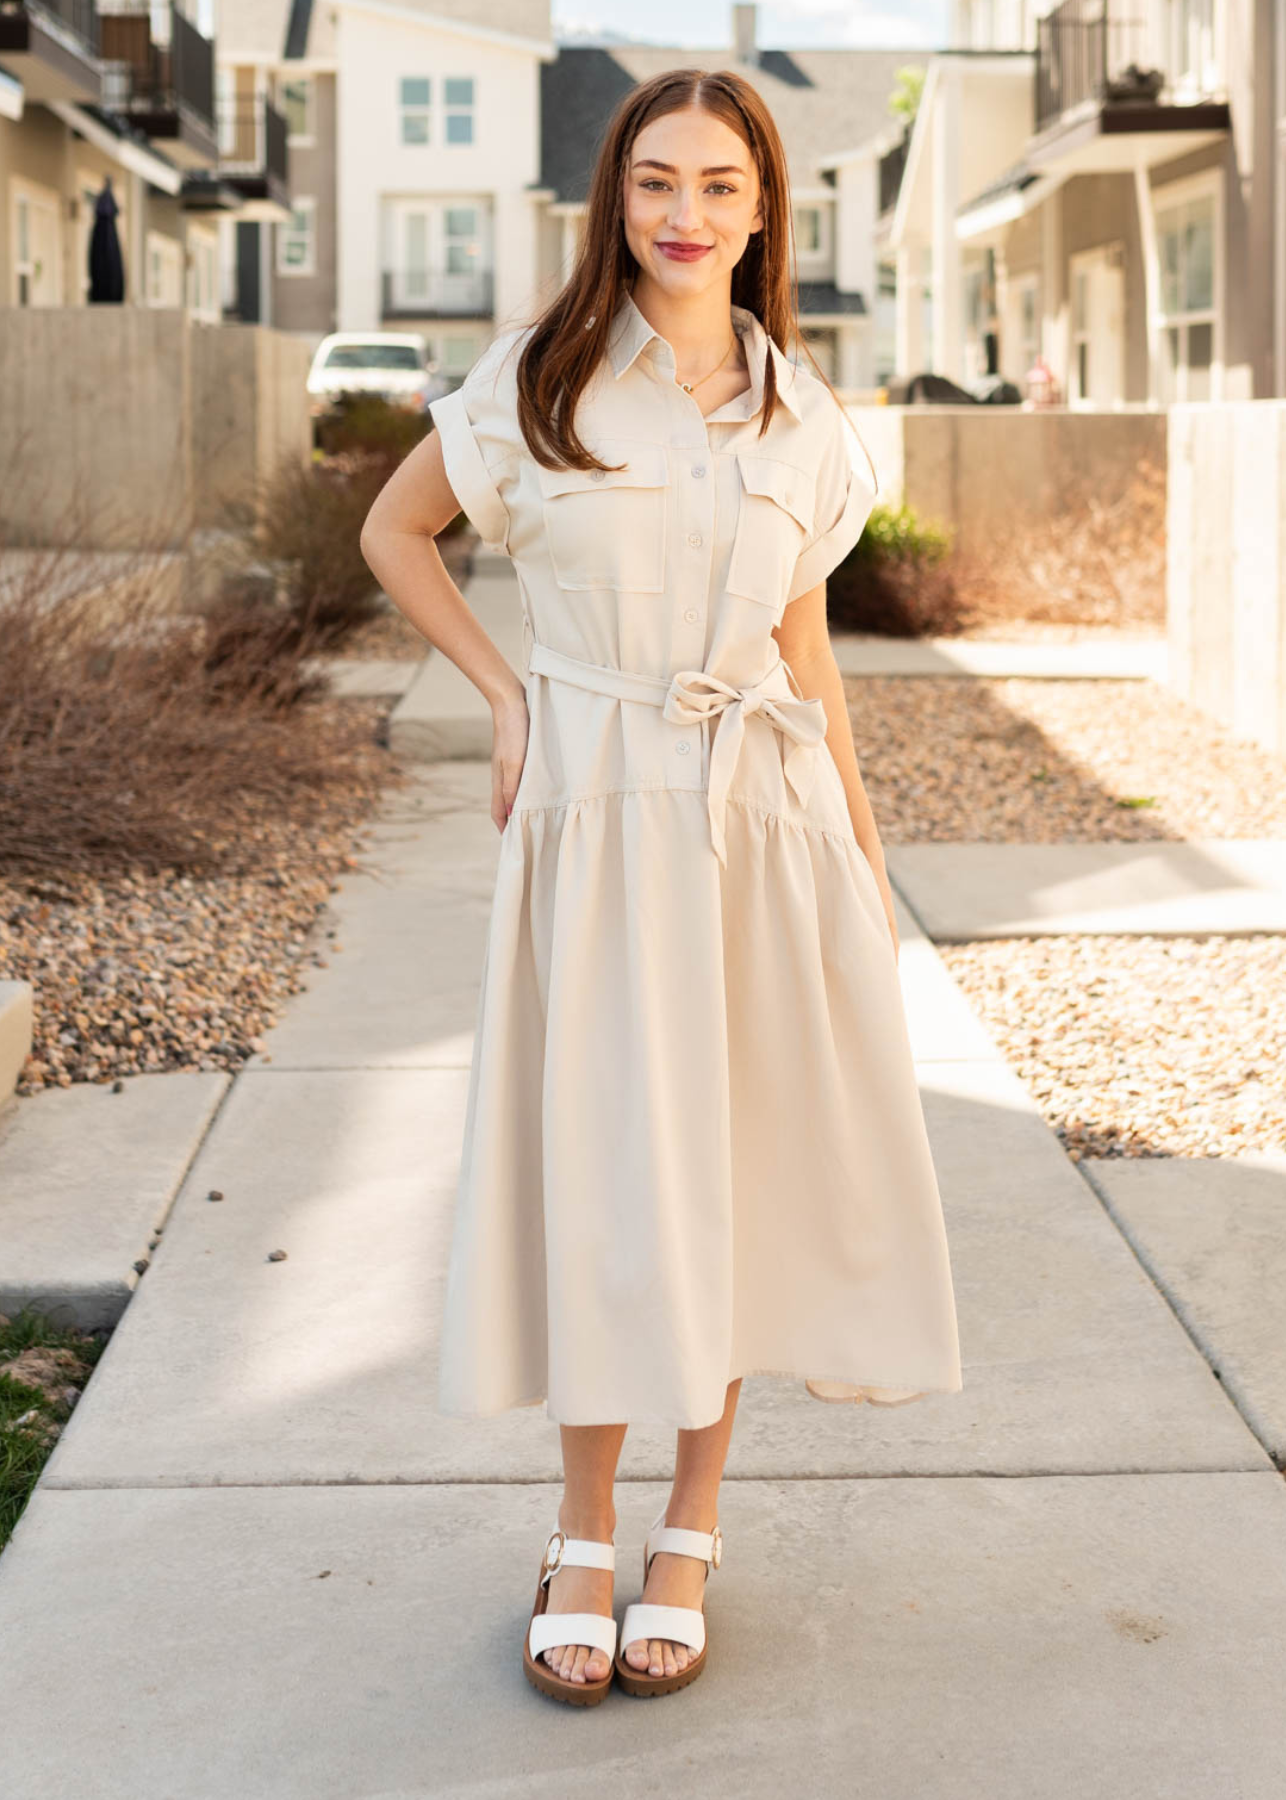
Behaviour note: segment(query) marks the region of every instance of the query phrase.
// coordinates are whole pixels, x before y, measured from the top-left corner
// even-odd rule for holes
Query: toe
[[[649,1656],[648,1673],[655,1675],[660,1675],[664,1673],[663,1647],[661,1641],[652,1639],[649,1643]]]
[[[586,1679],[585,1670],[590,1651],[590,1646],[576,1646],[571,1671],[571,1679],[578,1683],[584,1683]]]
[[[626,1646],[624,1656],[629,1665],[641,1672],[647,1670],[649,1659],[649,1643],[645,1640],[635,1640]]]
[[[597,1681],[603,1679],[607,1674],[611,1666],[605,1653],[597,1648],[593,1648],[590,1653],[585,1666],[586,1678],[591,1681]]]

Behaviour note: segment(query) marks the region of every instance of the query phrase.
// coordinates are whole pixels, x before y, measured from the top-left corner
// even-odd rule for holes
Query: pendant
[[[679,384],[684,391],[690,394],[693,392],[693,384],[681,382]]]

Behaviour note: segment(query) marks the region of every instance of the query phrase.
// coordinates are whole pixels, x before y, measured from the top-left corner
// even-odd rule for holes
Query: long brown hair
[[[793,276],[793,229],[786,157],[775,122],[757,90],[734,71],[682,68],[667,71],[638,85],[623,98],[609,121],[593,171],[584,229],[574,267],[561,292],[537,319],[518,364],[518,425],[537,462],[587,469],[614,467],[598,461],[576,435],[574,416],[578,399],[605,353],[615,310],[638,269],[624,232],[624,178],[633,144],[641,129],[655,119],[697,104],[741,136],[752,154],[761,186],[762,228],[752,234],[732,275],[731,301],[752,311],[778,347],[799,341],[797,292]],[[766,362],[760,436],[767,430],[778,398],[772,356]]]

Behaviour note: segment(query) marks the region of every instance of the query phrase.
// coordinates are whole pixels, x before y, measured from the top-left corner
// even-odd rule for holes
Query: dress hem
[[[729,1383],[747,1376],[769,1376],[804,1382],[807,1397],[822,1404],[866,1404],[889,1408],[899,1407],[936,1395],[954,1395],[964,1390],[962,1379],[953,1385],[921,1384],[896,1399],[879,1400],[868,1390],[885,1389],[895,1393],[900,1387],[909,1390],[910,1384],[881,1381],[858,1381],[848,1376],[817,1375],[801,1376],[798,1371],[754,1366],[729,1377]],[[558,1419],[549,1413],[550,1422],[580,1426],[617,1425],[621,1424],[686,1429],[707,1429],[723,1415],[696,1425],[652,1414],[636,1414],[629,1419],[593,1420],[589,1421]],[[547,1393],[508,1402],[492,1408],[466,1411],[438,1406],[439,1416],[463,1420],[479,1420],[497,1417],[512,1410],[533,1408],[547,1402]],[[815,1393],[807,1384],[811,1381],[832,1382],[862,1390],[852,1395],[823,1395]]]

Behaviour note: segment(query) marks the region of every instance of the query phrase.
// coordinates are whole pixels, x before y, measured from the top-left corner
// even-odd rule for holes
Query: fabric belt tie
[[[707,670],[681,670],[668,679],[583,662],[560,653],[539,642],[531,642],[528,670],[623,699],[659,705],[668,721],[684,725],[705,723],[724,713],[711,750],[708,786],[708,807],[713,848],[722,866],[727,864],[725,828],[727,797],[744,738],[746,719],[756,714],[783,735],[783,773],[803,806],[808,803],[816,773],[816,752],[825,739],[828,723],[823,700],[803,697],[789,665],[781,658],[760,682],[746,686],[731,685]],[[786,670],[792,693],[785,695],[768,693],[767,687],[779,665]]]

